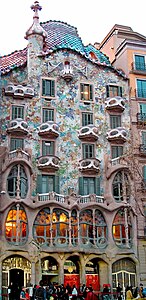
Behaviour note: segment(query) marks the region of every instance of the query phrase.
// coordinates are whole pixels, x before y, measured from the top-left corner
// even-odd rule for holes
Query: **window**
[[[116,127],[121,127],[121,116],[119,115],[110,115],[110,125],[111,129],[118,128]]]
[[[112,159],[119,157],[123,155],[123,146],[111,146],[111,155]]]
[[[43,122],[54,121],[54,109],[48,109],[44,108],[43,111]]]
[[[122,87],[119,86],[109,85],[107,86],[106,87],[106,93],[107,97],[111,97],[118,96],[122,97]]]
[[[142,171],[143,169],[143,178],[145,185],[146,183],[146,165],[144,165]]]
[[[146,122],[146,104],[142,103],[140,105],[140,110],[139,121],[141,121]]]
[[[81,83],[80,86],[81,100],[86,101],[93,101],[93,86],[91,84],[87,84]]]
[[[82,144],[83,155],[83,159],[92,158],[94,157],[94,144]]]
[[[93,194],[100,195],[100,177],[80,177],[79,180],[79,194],[82,195],[86,195]]]
[[[41,194],[46,193],[52,192],[53,191],[57,193],[59,193],[59,176],[51,175],[38,175],[37,180],[37,193]]]
[[[112,187],[113,185],[113,195],[115,199],[116,202],[126,201],[129,200],[130,194],[130,185],[127,173],[123,171],[119,171],[115,176],[113,182]]]
[[[145,145],[146,147],[146,132],[142,131],[142,145]]]
[[[137,79],[137,96],[141,98],[146,98],[146,80],[143,80]]]
[[[24,107],[22,106],[14,106],[13,104],[12,109],[12,120],[19,118],[24,119]]]
[[[26,198],[27,193],[28,189],[28,182],[24,167],[22,165],[18,164],[14,166],[13,167],[10,172],[7,179],[7,190],[10,197],[18,199],[22,198],[22,199]]]
[[[53,80],[46,79],[42,79],[42,96],[47,97],[55,97],[55,81]]]
[[[115,293],[116,291],[118,282],[119,283],[120,283],[123,291],[126,288],[124,287],[130,286],[135,287],[136,285],[136,264],[131,259],[127,258],[122,258],[124,259],[117,260],[117,261],[113,263],[112,268],[112,275],[113,289]]]
[[[135,69],[138,70],[145,70],[146,69],[145,62],[145,56],[139,55],[135,55]]]
[[[88,125],[93,124],[93,113],[89,113],[85,112],[86,113],[82,113],[82,126],[84,126]]]
[[[7,216],[5,226],[5,230],[6,238],[8,242],[13,243],[22,244],[26,242],[28,232],[28,228],[27,217],[25,211],[21,205],[17,204],[17,206],[13,206],[10,210]]]
[[[24,140],[20,138],[11,138],[10,143],[10,151],[13,151],[18,149],[19,148],[24,149]]]
[[[131,219],[130,214],[127,208],[123,209],[120,209],[116,215],[113,222],[113,237],[115,242],[117,246],[122,247],[129,247],[131,243],[132,232],[130,231],[132,230]],[[126,226],[127,224],[127,228]]]
[[[42,156],[50,155],[54,155],[54,142],[52,141],[42,141]]]

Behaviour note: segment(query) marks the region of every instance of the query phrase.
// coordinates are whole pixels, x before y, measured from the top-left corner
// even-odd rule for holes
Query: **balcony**
[[[146,89],[135,89],[135,97],[138,98],[142,99],[146,99]]]
[[[146,67],[145,63],[134,63],[134,61],[131,65],[131,72],[135,74],[142,74],[146,75]]]
[[[94,158],[85,158],[87,159],[83,159],[79,161],[79,171],[82,172],[86,173],[87,172],[88,174],[92,174],[99,173],[100,169],[99,167],[100,163],[100,161],[98,159]]]
[[[2,165],[2,170],[5,171],[10,165],[11,164],[15,162],[22,162],[26,163],[29,167],[31,169],[32,169],[31,164],[31,158],[30,154],[20,148],[17,149],[9,152],[6,155],[3,166]]]
[[[82,140],[88,141],[92,141],[93,142],[98,140],[98,130],[96,126],[92,125],[87,125],[83,127],[78,131],[78,138]]]
[[[17,85],[17,86],[11,83],[5,88],[5,95],[12,96],[16,98],[23,98],[27,97],[28,98],[32,98],[34,95],[34,89],[30,86],[29,85],[27,86]]]
[[[146,113],[137,113],[137,124],[142,126],[142,127],[146,126]]]
[[[38,169],[43,170],[48,172],[53,171],[57,171],[59,168],[59,163],[60,159],[57,157],[53,155],[45,155],[47,156],[42,156],[38,158]]]
[[[105,104],[105,108],[108,110],[116,111],[120,112],[124,111],[125,107],[125,101],[122,97],[118,96],[110,98],[108,98],[106,99]]]
[[[72,80],[73,76],[73,70],[69,63],[67,64],[66,65],[65,63],[64,68],[61,72],[61,76],[64,80],[68,82]]]
[[[146,144],[141,144],[139,148],[140,155],[145,156],[146,156]]]
[[[25,134],[23,135],[27,135],[29,131],[28,125],[27,122],[26,122],[22,119],[18,119],[20,118],[13,120],[12,120],[8,126],[7,131],[7,133],[13,134],[16,133],[21,135]]]
[[[113,159],[109,160],[108,165],[107,171],[106,174],[107,179],[109,179],[112,174],[119,169],[122,169],[120,168],[128,170],[129,168],[129,161],[127,157],[128,156],[120,156],[118,157],[117,157]]]
[[[40,125],[38,133],[41,136],[47,136],[49,138],[57,138],[59,135],[59,126],[55,123],[51,121],[47,121],[49,122],[46,122]]]
[[[107,133],[107,138],[109,141],[119,143],[123,143],[127,141],[128,135],[126,130],[124,129],[126,128],[118,127],[116,128],[115,128],[111,130]]]

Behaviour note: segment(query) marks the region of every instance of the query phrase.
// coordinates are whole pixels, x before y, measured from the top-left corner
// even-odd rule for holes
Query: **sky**
[[[93,44],[96,42],[101,42],[115,24],[130,26],[134,31],[146,36],[146,0],[140,0],[137,2],[133,0],[67,0],[39,0],[39,4],[43,7],[39,14],[40,22],[45,22],[50,20],[61,21],[65,22],[72,26],[76,27],[79,35],[81,38],[84,45]],[[34,1],[35,0],[1,0],[0,9],[0,56],[9,54],[17,50],[21,50],[27,46],[27,41],[24,37],[26,32],[33,22],[33,12],[30,8]]]

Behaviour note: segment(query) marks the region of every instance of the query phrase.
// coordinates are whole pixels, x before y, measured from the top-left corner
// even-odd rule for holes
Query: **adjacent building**
[[[10,283],[15,279],[19,286],[38,283],[41,277],[46,285],[51,281],[61,284],[75,284],[79,288],[83,283],[92,285],[95,290],[102,290],[104,284],[109,284],[114,291],[119,281],[124,289],[127,285],[138,286],[142,267],[139,261],[138,246],[140,242],[140,254],[144,248],[141,242],[144,238],[144,218],[138,209],[143,209],[144,200],[139,202],[135,193],[136,186],[132,150],[133,149],[130,112],[129,83],[128,75],[111,64],[110,59],[93,45],[84,46],[75,27],[59,21],[49,21],[40,24],[38,11],[42,9],[37,0],[31,8],[34,12],[33,23],[26,33],[25,37],[28,41],[28,45],[25,49],[14,52],[1,58],[1,136],[0,153],[1,195],[0,208],[1,220],[0,275],[0,284],[4,298]],[[135,116],[135,127],[140,130]],[[140,160],[144,163],[144,155]],[[142,239],[138,238],[140,234]]]

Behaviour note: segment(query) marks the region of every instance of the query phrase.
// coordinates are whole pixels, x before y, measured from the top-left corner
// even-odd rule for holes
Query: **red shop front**
[[[95,274],[86,274],[86,286],[87,286],[91,285],[94,291],[99,291],[100,290],[99,275]]]
[[[74,284],[77,288],[78,290],[80,287],[80,281],[79,274],[66,274],[68,275],[64,275],[64,285],[65,287],[68,283],[72,288]]]

